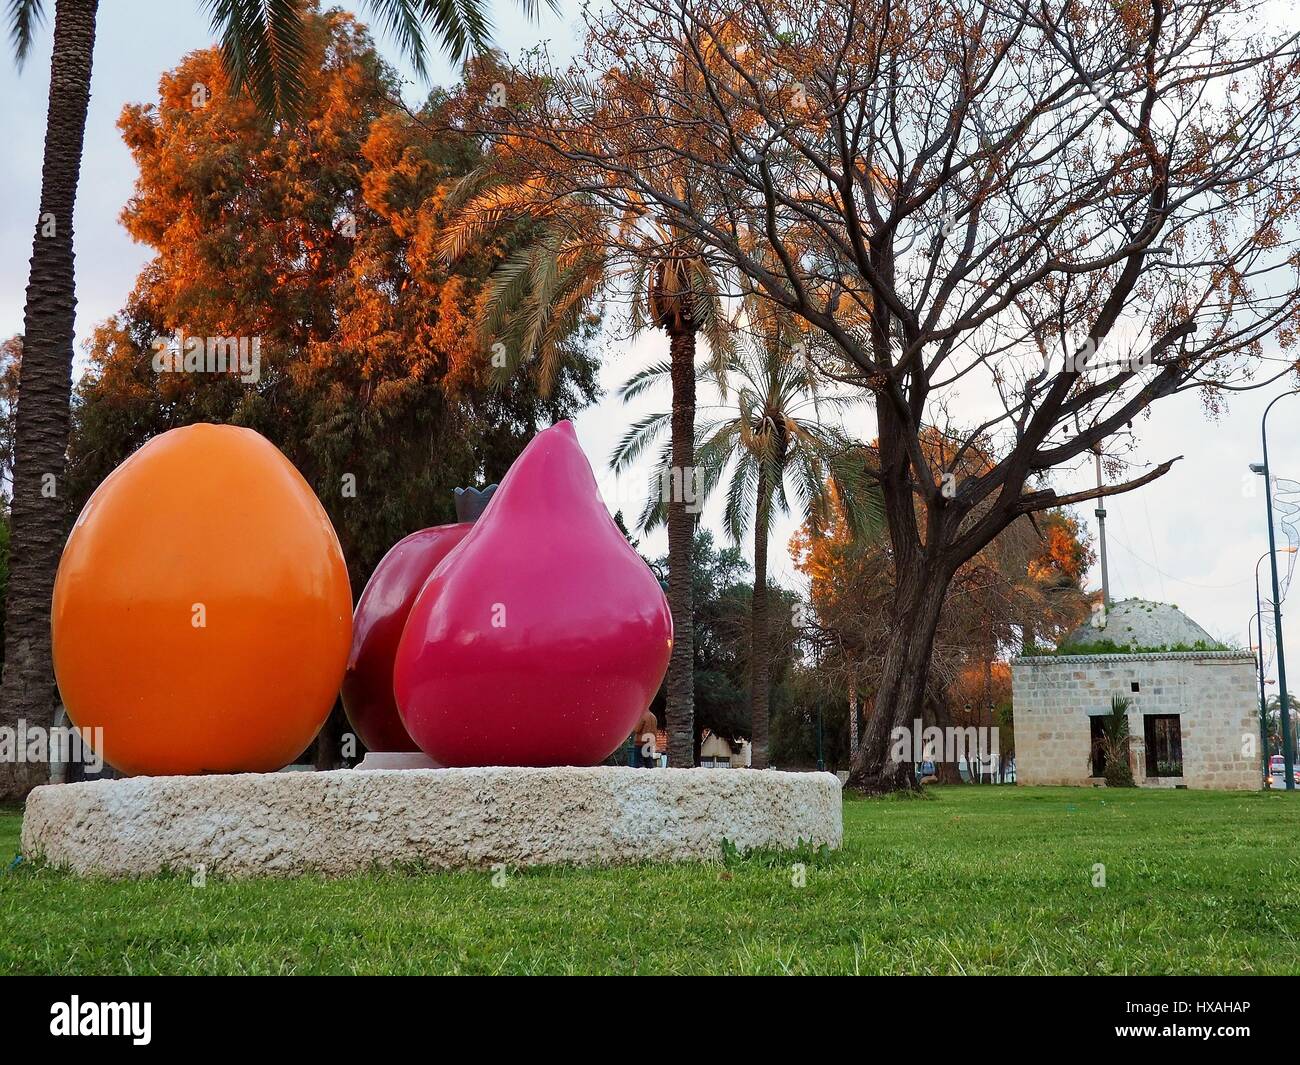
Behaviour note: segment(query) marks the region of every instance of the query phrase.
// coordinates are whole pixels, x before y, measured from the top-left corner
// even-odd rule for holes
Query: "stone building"
[[[1101,782],[1102,766],[1093,748],[1114,696],[1129,698],[1129,728],[1133,739],[1132,769],[1139,786],[1245,790],[1261,788],[1258,683],[1254,658],[1248,651],[1224,649],[1176,607],[1131,598],[1110,605],[1103,628],[1087,623],[1064,639],[1055,653],[1019,657],[1011,663],[1017,782],[1026,785],[1081,785]]]

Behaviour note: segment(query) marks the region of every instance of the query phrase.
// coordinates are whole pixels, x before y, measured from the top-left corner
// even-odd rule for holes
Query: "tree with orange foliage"
[[[498,383],[476,327],[489,275],[512,246],[501,240],[478,241],[450,268],[437,253],[449,191],[481,159],[472,139],[437,131],[457,102],[439,93],[414,117],[394,105],[397,77],[378,57],[369,33],[347,14],[336,11],[308,18],[305,109],[300,125],[267,126],[245,95],[232,93],[216,49],[195,52],[161,78],[158,102],[125,107],[119,123],[140,173],[121,220],[134,237],[154,250],[122,312],[96,329],[89,346],[90,366],[77,391],[70,459],[70,514],[111,469],[152,434],[203,419],[254,427],[282,448],[316,490],[340,535],[358,591],[387,547],[416,528],[453,520],[451,491],[456,485],[499,479],[536,429],[572,414],[595,396],[595,362],[584,350],[593,322],[576,322],[567,332],[568,347],[545,397],[531,372]],[[181,339],[206,337],[256,339],[261,358],[255,374],[159,371]],[[209,90],[198,107],[191,94],[195,83]]]

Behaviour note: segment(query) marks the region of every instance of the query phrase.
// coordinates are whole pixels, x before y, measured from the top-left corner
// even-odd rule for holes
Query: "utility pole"
[[[1108,566],[1105,527],[1106,510],[1104,506],[1104,498],[1099,494],[1097,498],[1097,506],[1095,513],[1098,520],[1100,564],[1101,572],[1103,604],[1108,609],[1112,602],[1109,591]],[[1102,456],[1101,445],[1099,443],[1094,450],[1098,493],[1103,488]]]

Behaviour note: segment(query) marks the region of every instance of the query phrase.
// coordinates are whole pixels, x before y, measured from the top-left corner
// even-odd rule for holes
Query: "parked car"
[[[1266,781],[1268,788],[1285,789],[1285,760],[1283,755],[1274,755],[1270,757],[1269,772]],[[1293,778],[1297,786],[1300,786],[1300,763],[1293,765]]]

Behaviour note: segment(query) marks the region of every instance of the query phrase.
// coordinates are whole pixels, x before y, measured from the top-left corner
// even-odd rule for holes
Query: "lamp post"
[[[1261,622],[1261,614],[1258,608],[1251,620],[1255,625],[1258,646],[1251,643],[1250,630],[1250,623],[1248,623],[1248,647],[1257,652],[1256,660],[1259,683],[1261,766],[1262,782],[1267,785],[1269,759],[1270,755],[1268,742],[1264,680],[1264,670]],[[1258,582],[1257,584],[1257,604],[1258,602]]]
[[[1255,582],[1257,609],[1251,620],[1255,625],[1257,643],[1251,643],[1250,622],[1247,631],[1248,639],[1247,644],[1250,649],[1257,652],[1257,669],[1259,682],[1260,704],[1260,734],[1262,758],[1261,769],[1264,778],[1268,776],[1269,752],[1265,687],[1266,683],[1263,655],[1262,620],[1262,607],[1259,589],[1259,565],[1268,554],[1266,551],[1256,563]],[[1281,549],[1282,553],[1295,554],[1298,550],[1293,545]]]
[[[1262,724],[1266,721],[1266,705],[1262,642],[1262,602],[1259,587],[1259,567],[1264,558],[1268,557],[1269,552],[1264,552],[1257,561],[1255,572],[1255,584],[1257,607],[1255,617],[1259,648],[1258,660],[1259,668]],[[1277,553],[1296,554],[1297,548],[1289,545],[1279,549]],[[1265,752],[1267,756],[1267,732],[1261,732],[1265,745]]]
[[[1300,393],[1299,389],[1275,397],[1267,406],[1261,418],[1262,468],[1257,469],[1253,463],[1250,468],[1264,477],[1273,599],[1273,607],[1278,667],[1279,699],[1286,790],[1294,790],[1294,757],[1292,749],[1289,700],[1286,683],[1281,607],[1271,489],[1271,480],[1269,471],[1267,437],[1267,418],[1273,406],[1282,398]]]
[[[1267,759],[1266,701],[1264,690],[1265,684],[1263,666],[1262,637],[1262,603],[1259,586],[1259,567],[1264,558],[1272,556],[1274,572],[1276,569],[1276,555],[1280,553],[1295,554],[1298,548],[1289,545],[1271,552],[1264,552],[1257,561],[1255,573],[1255,584],[1257,604],[1256,618],[1259,641],[1259,664],[1261,707],[1261,736],[1265,746],[1265,755]],[[1282,733],[1282,740],[1284,763],[1291,766],[1294,762],[1294,755],[1290,753],[1290,732],[1289,712],[1283,711],[1280,716],[1286,721]],[[1293,775],[1290,769],[1287,770],[1290,789],[1294,789]],[[1279,675],[1282,676],[1282,656],[1279,649]]]

